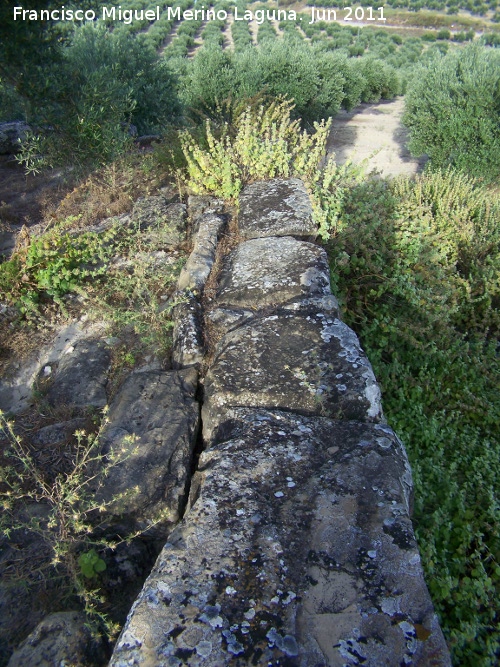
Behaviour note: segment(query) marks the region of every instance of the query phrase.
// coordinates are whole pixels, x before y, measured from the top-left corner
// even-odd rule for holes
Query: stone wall
[[[202,412],[203,448],[190,483],[186,512],[172,532],[129,615],[109,666],[240,665],[370,665],[450,665],[449,656],[426,588],[410,519],[412,486],[411,473],[404,447],[384,420],[378,387],[371,367],[354,333],[340,320],[336,298],[331,294],[326,253],[314,243],[315,231],[309,198],[301,181],[276,179],[247,186],[241,196],[237,230],[229,234],[219,202],[197,202],[194,250],[179,280],[180,295],[174,339],[174,365],[181,374],[184,367],[199,372],[204,393]],[[184,507],[175,500],[176,517]],[[203,288],[209,279],[212,294]]]

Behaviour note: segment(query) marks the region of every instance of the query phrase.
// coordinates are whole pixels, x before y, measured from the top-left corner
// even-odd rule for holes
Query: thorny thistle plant
[[[117,629],[100,610],[100,605],[104,601],[98,589],[90,589],[87,582],[106,568],[96,549],[113,549],[120,543],[103,537],[96,537],[96,529],[105,524],[107,511],[138,492],[137,488],[114,496],[107,501],[97,500],[99,491],[109,471],[134,453],[134,435],[124,440],[120,449],[105,456],[101,453],[100,437],[106,422],[106,418],[96,434],[88,434],[83,431],[75,432],[76,443],[69,472],[59,473],[52,480],[40,469],[28,447],[15,432],[13,425],[0,410],[0,434],[9,441],[5,454],[12,464],[0,468],[0,505],[2,509],[0,520],[0,534],[8,539],[17,530],[26,530],[37,534],[49,549],[52,559],[46,564],[69,583],[69,588],[79,596],[90,619],[97,626],[103,627],[109,636],[113,636]],[[35,502],[47,509],[42,518],[29,512],[29,507]],[[141,533],[126,536],[122,541],[129,541]],[[148,527],[162,520],[159,516]]]

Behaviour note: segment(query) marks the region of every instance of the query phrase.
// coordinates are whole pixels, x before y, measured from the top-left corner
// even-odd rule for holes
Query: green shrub
[[[99,632],[104,630],[111,639],[119,629],[106,615],[103,604],[104,600],[98,589],[91,589],[85,579],[92,579],[107,568],[96,548],[102,553],[107,549],[115,547],[120,541],[96,536],[97,528],[105,523],[104,514],[111,504],[134,495],[135,489],[106,501],[96,502],[96,493],[102,486],[106,476],[112,468],[127,458],[121,451],[118,455],[105,457],[101,454],[100,431],[96,434],[88,434],[78,430],[74,435],[76,444],[66,453],[71,463],[66,471],[50,474],[43,470],[30,449],[16,433],[14,423],[8,421],[0,410],[0,436],[9,442],[4,455],[6,462],[0,468],[0,535],[9,539],[18,531],[27,531],[38,535],[47,551],[46,561],[39,566],[40,574],[57,577],[59,585],[70,595],[78,594],[93,629]],[[36,502],[46,509],[42,517],[26,510]]]
[[[222,50],[213,44],[209,44],[198,51],[196,55],[188,65],[186,75],[181,79],[180,96],[188,108],[200,109],[204,111],[210,111],[216,108],[218,102],[221,102],[234,92],[236,76],[234,69],[233,59],[230,53]]]
[[[455,663],[469,667],[495,665],[500,647],[500,627],[496,601],[500,592],[500,518],[497,492],[500,484],[499,394],[500,360],[496,343],[500,332],[499,294],[500,252],[500,205],[479,184],[461,174],[450,171],[418,176],[414,181],[404,178],[391,183],[372,180],[355,184],[345,182],[339,206],[338,183],[331,190],[332,204],[324,191],[322,204],[332,224],[329,251],[334,292],[340,297],[346,321],[358,332],[381,385],[386,418],[405,443],[412,466],[415,490],[415,510],[413,520],[429,588]]]
[[[236,200],[242,186],[250,179],[261,179],[279,176],[300,176],[311,182],[317,177],[317,165],[324,153],[330,122],[315,124],[316,134],[310,135],[305,131],[301,133],[299,121],[291,120],[293,104],[287,101],[277,100],[266,107],[262,105],[256,108],[250,106],[234,114],[232,123],[225,122],[215,135],[210,123],[206,123],[206,148],[201,147],[187,131],[181,135],[187,166],[187,184],[196,193],[212,192],[226,199]]]
[[[406,111],[403,119],[410,132],[410,149],[414,155],[428,154],[432,164],[438,168],[450,165],[491,182],[500,175],[500,127],[498,120],[500,113],[500,55],[497,51],[476,45],[464,49],[452,52],[443,57],[437,56],[430,62],[417,70],[406,97]]]
[[[282,96],[292,100],[295,106],[295,114],[308,124],[335,115],[341,107],[351,109],[362,101],[376,101],[393,97],[400,92],[400,82],[394,68],[373,57],[350,59],[341,52],[328,50],[322,40],[315,45],[286,36],[283,40],[265,41],[257,48],[251,47],[231,53],[212,46],[201,49],[186,66],[186,72],[181,78],[182,98],[189,108],[212,114],[219,103],[229,96],[237,100],[244,100],[265,92],[271,98]]]
[[[174,90],[174,81],[166,62],[159,59],[152,48],[121,31],[110,33],[104,25],[86,25],[76,28],[70,42],[60,50],[60,62],[47,66],[26,96],[30,104],[28,121],[39,128],[42,139],[38,146],[38,160],[39,164],[72,164],[76,167],[108,161],[124,150],[130,141],[128,129],[131,123],[136,125],[139,133],[157,132],[170,119],[178,113],[179,107]],[[21,159],[33,155],[29,143]]]
[[[51,233],[30,242],[27,248],[18,252],[8,261],[0,264],[0,295],[10,303],[18,307],[21,313],[26,314],[38,312],[38,304],[44,300],[50,299],[61,305],[63,296],[83,285],[89,279],[104,275],[108,256],[105,243],[110,241],[109,233],[103,238],[92,231],[75,237]]]
[[[14,86],[5,81],[0,78],[0,122],[6,122],[25,118],[25,107],[22,98],[15,90]]]
[[[400,89],[400,82],[396,71],[382,61],[371,57],[367,57],[358,61],[358,70],[364,79],[364,87],[362,91],[361,98],[362,102],[377,102],[381,99],[390,99],[399,93]]]

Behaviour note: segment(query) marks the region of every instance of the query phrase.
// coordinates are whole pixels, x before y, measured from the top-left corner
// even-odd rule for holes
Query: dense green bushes
[[[181,78],[180,95],[188,108],[212,112],[217,104],[230,95],[236,99],[250,98],[263,90],[273,97],[284,95],[293,100],[296,107],[296,113],[309,123],[336,114],[342,106],[349,109],[364,101],[373,101],[394,97],[400,91],[400,82],[397,73],[393,68],[371,58],[349,59],[345,53],[324,50],[321,46],[315,47],[303,41],[285,37],[281,40],[265,41],[258,48],[252,47],[232,53],[210,45],[200,50],[192,60],[183,64],[184,72],[180,72]]]
[[[474,45],[441,57],[436,57],[416,71],[406,97],[406,111],[403,122],[409,127],[411,137],[410,148],[415,155],[428,154],[433,165],[437,167],[453,166],[489,181],[493,180],[500,175],[500,125],[498,121],[500,114],[500,51]]]
[[[30,166],[35,167],[40,154],[43,162],[55,165],[69,163],[77,166],[111,159],[119,153],[130,139],[128,131],[130,124],[135,124],[139,133],[158,132],[180,110],[174,89],[174,81],[166,61],[159,59],[153,49],[123,32],[110,33],[103,25],[88,24],[74,30],[72,41],[60,48],[58,60],[51,66],[46,66],[32,77],[32,89],[25,93],[27,120],[40,130],[42,140],[24,151]]]
[[[470,667],[496,666],[500,647],[500,626],[497,601],[500,590],[500,519],[497,493],[500,485],[499,393],[500,369],[497,342],[500,331],[500,206],[489,194],[463,175],[448,171],[388,183],[384,181],[370,181],[340,188],[337,183],[332,206],[322,196],[333,225],[329,247],[334,292],[341,298],[346,321],[357,330],[383,389],[384,410],[389,423],[404,440],[412,465],[415,488],[415,526],[427,582],[453,656],[454,664]]]

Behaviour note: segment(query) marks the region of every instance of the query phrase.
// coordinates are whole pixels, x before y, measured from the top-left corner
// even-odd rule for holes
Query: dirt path
[[[158,56],[162,56],[167,48],[175,38],[177,35],[177,31],[183,21],[175,21],[172,26],[170,33],[165,37],[165,39],[158,49]]]
[[[222,48],[227,49],[234,51],[234,41],[232,36],[231,27],[234,22],[234,17],[229,13],[226,23],[222,32],[224,38],[224,42]]]
[[[207,24],[207,21],[203,21],[199,28],[193,37],[194,45],[188,49],[187,58],[192,59],[196,54],[203,46],[203,39],[201,35],[204,29]]]
[[[335,117],[327,146],[327,154],[335,153],[338,162],[343,163],[349,158],[358,163],[368,158],[368,171],[377,170],[384,176],[411,175],[422,169],[426,159],[416,159],[411,156],[406,146],[408,138],[407,132],[400,122],[404,107],[403,97],[392,101],[387,101],[375,104],[363,104],[350,112],[342,111]]]
[[[248,23],[249,28],[252,38],[253,44],[256,45],[258,44],[257,37],[258,31],[258,27],[259,27],[256,21],[254,20],[253,20]]]

